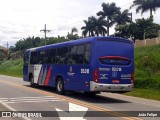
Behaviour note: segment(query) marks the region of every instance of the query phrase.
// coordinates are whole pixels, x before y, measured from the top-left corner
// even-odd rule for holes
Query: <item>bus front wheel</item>
[[[65,93],[64,88],[64,84],[63,79],[59,77],[57,80],[56,89],[58,94],[64,94]]]

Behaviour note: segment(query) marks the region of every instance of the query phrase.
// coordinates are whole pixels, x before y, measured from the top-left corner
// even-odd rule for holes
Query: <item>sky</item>
[[[96,13],[102,9],[101,5],[103,2],[108,3],[115,2],[118,7],[121,7],[121,10],[127,9],[132,5],[133,1],[134,0],[79,0],[0,0],[0,45],[6,46],[7,42],[9,43],[9,46],[14,46],[15,43],[19,40],[25,38],[34,36],[37,37],[44,37],[44,33],[39,31],[43,29],[44,29],[44,24],[46,24],[48,30],[51,30],[51,32],[47,33],[47,37],[57,37],[58,35],[62,36],[66,36],[68,32],[70,32],[72,27],[76,27],[78,30],[78,34],[81,35],[81,27],[85,25],[83,21],[84,20],[88,20],[86,19],[90,16],[96,16]],[[141,13],[136,14],[135,9],[136,8],[134,8],[129,11],[133,13],[133,20],[144,17],[145,18],[149,17],[149,12],[145,13],[146,14],[141,15]],[[154,15],[155,22],[160,24],[160,15],[157,15],[160,13],[160,9],[158,9]],[[111,28],[110,33],[111,34],[115,33],[114,32],[114,28]]]

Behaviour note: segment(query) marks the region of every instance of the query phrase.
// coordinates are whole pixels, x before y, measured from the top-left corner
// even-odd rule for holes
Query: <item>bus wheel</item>
[[[57,80],[56,89],[57,93],[60,94],[64,94],[65,93],[64,88],[64,83],[62,79],[62,78],[59,77]]]
[[[34,83],[34,79],[32,75],[30,78],[30,85],[31,87],[35,87],[37,85]]]

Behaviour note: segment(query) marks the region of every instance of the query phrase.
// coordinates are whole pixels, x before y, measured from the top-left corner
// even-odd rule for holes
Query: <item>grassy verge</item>
[[[155,45],[157,46],[151,46],[145,47],[135,48],[135,87],[138,88],[142,88],[159,89],[160,91],[160,45]]]
[[[148,88],[149,89],[138,88],[134,88],[132,92],[125,93],[125,95],[139,97],[148,99],[159,100],[160,102],[160,90]]]
[[[10,60],[2,62],[0,66],[0,74],[12,76],[17,77],[22,77],[22,68],[23,64],[22,59],[18,59],[16,60]]]

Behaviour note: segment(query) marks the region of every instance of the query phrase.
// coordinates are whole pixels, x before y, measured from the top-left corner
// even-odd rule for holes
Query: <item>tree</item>
[[[84,25],[81,29],[82,31],[83,29],[82,34],[85,38],[89,32],[89,37],[92,36],[94,36],[93,30],[94,30],[91,19],[89,17],[88,20],[84,20],[85,26]]]
[[[94,32],[98,37],[100,33],[101,35],[105,36],[105,33],[107,33],[106,29],[104,28],[107,27],[107,21],[103,18],[105,17],[101,17],[97,18],[93,16],[89,17],[89,18],[91,21],[91,23],[93,27],[92,27]]]
[[[72,36],[75,31],[77,34],[78,30],[78,29],[74,27],[71,29],[71,32]]]
[[[115,22],[113,18],[114,15],[120,12],[120,8],[115,5],[117,4],[113,3],[109,4],[110,3],[105,4],[107,3],[103,3],[102,6],[103,10],[98,12],[97,15],[100,16],[107,17],[107,34],[109,37],[109,27],[111,27]]]
[[[158,8],[160,7],[160,0],[134,0],[132,5],[131,5],[130,9],[135,6],[137,6],[136,11],[137,14],[138,12],[139,14],[140,10],[142,15],[145,11],[146,12],[150,11],[150,17],[153,17],[153,10],[155,12],[157,9]]]
[[[74,28],[71,29],[71,34],[68,32],[67,38],[70,40],[75,40],[79,38],[78,34],[73,34],[74,32],[78,32],[78,29],[74,27]]]
[[[158,31],[160,30],[160,25],[155,23],[153,23],[153,19],[151,18],[146,19],[142,18],[143,19],[138,19],[137,18],[136,23],[126,24],[128,25],[122,25],[115,28],[116,31],[115,36],[121,37],[125,37],[129,38],[131,36],[135,38],[135,39],[139,39],[141,40],[145,38],[154,38],[158,37],[159,33]]]
[[[131,18],[129,16],[129,11],[127,9],[122,12],[120,12],[114,16],[114,20],[117,24],[118,25],[125,25],[126,23],[130,23],[131,22]]]

